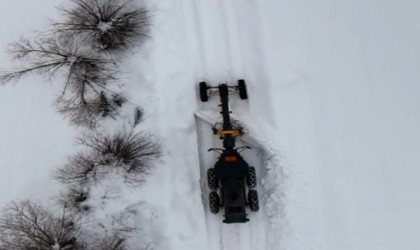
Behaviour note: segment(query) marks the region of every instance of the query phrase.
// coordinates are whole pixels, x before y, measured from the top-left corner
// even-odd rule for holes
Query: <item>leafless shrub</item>
[[[112,169],[116,169],[124,176],[127,183],[132,184],[137,184],[142,182],[152,166],[152,162],[162,154],[161,147],[150,134],[142,133],[124,132],[120,132],[112,135],[96,134],[89,134],[79,139],[80,143],[86,147],[83,153],[80,153],[70,158],[69,163],[57,170],[54,177],[62,183],[78,186],[101,180]]]
[[[67,36],[72,36],[76,35],[81,36],[86,40],[92,43],[96,47],[108,51],[122,49],[141,43],[144,39],[148,37],[150,22],[150,18],[146,8],[134,5],[130,0],[126,1],[118,0],[71,0],[75,4],[75,8],[66,8],[62,9],[67,17],[66,21],[55,24],[55,29]]]
[[[79,126],[84,126],[92,128],[95,127],[98,121],[106,117],[110,117],[115,119],[118,114],[120,108],[125,101],[123,97],[117,94],[107,95],[104,91],[100,91],[99,96],[96,92],[93,97],[81,99],[78,95],[68,99],[61,98],[57,100],[56,105],[59,113],[68,118],[72,124]]]
[[[84,249],[78,239],[80,235],[80,229],[75,217],[68,214],[64,210],[61,216],[55,216],[50,211],[37,204],[26,200],[21,202],[13,202],[3,211],[3,215],[0,220],[0,248],[18,250],[45,250],[49,249],[72,250]]]
[[[150,165],[151,161],[155,159],[161,155],[161,148],[159,144],[155,142],[153,137],[149,134],[143,133],[120,132],[112,135],[93,134],[84,138],[80,139],[81,143],[91,149],[95,154],[103,156],[107,160],[114,161],[120,167],[124,168],[127,173],[140,174],[147,173]]]
[[[89,192],[82,187],[76,187],[70,186],[68,190],[66,192],[62,193],[58,196],[55,199],[59,205],[69,210],[70,213],[83,215],[90,211],[90,206],[86,204],[86,201],[89,197]]]
[[[97,159],[92,158],[85,153],[77,153],[77,154],[69,158],[69,161],[63,168],[59,168],[53,177],[64,184],[71,184],[76,183],[80,186],[84,185],[88,182],[90,178],[95,177],[97,171],[98,165]]]

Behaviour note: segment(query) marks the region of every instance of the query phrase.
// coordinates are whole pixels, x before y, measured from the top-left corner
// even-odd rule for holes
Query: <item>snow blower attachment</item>
[[[242,129],[232,125],[229,108],[229,94],[238,93],[241,99],[247,99],[246,85],[244,80],[239,80],[237,86],[229,86],[225,84],[221,84],[217,87],[210,87],[204,82],[199,83],[201,101],[206,102],[210,96],[220,95],[221,105],[221,112],[223,119],[223,124],[218,128],[213,129],[214,134],[218,136],[223,142],[223,148],[211,148],[207,151],[214,151],[219,153],[220,155],[214,167],[208,169],[207,174],[208,187],[211,190],[209,194],[209,201],[210,211],[216,215],[219,211],[220,207],[224,207],[225,213],[223,223],[244,223],[249,221],[245,210],[248,205],[251,212],[255,212],[259,210],[259,203],[257,191],[254,189],[257,185],[255,168],[249,165],[240,154],[243,150],[251,148],[247,146],[239,147],[235,147],[236,138],[243,134]]]

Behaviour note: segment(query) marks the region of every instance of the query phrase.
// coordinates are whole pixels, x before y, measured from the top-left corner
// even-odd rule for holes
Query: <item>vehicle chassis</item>
[[[217,87],[208,87],[205,82],[200,82],[200,99],[204,102],[208,101],[209,96],[219,95],[221,103],[221,112],[223,119],[223,126],[218,130],[213,131],[223,142],[223,148],[211,148],[207,151],[214,151],[219,153],[220,155],[214,166],[207,170],[207,180],[210,191],[209,196],[209,201],[210,211],[216,215],[219,211],[220,207],[224,207],[224,223],[244,223],[248,221],[246,210],[247,205],[253,213],[259,211],[259,206],[258,195],[255,189],[257,183],[256,178],[255,168],[249,165],[240,154],[243,150],[251,148],[247,146],[236,147],[236,138],[242,135],[243,131],[239,128],[232,126],[229,108],[229,94],[238,93],[241,99],[247,99],[246,85],[244,80],[238,80],[238,86],[229,86],[226,84],[221,84]]]

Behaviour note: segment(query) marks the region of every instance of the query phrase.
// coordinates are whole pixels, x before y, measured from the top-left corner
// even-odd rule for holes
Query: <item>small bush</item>
[[[63,167],[58,169],[53,177],[58,180],[64,184],[75,184],[78,186],[83,186],[87,184],[91,179],[96,179],[97,169],[100,165],[98,164],[97,160],[87,155],[87,153],[79,153],[69,158],[69,162]]]
[[[67,18],[64,22],[55,24],[55,30],[67,36],[72,36],[76,35],[81,36],[86,40],[90,42],[97,48],[109,51],[123,49],[141,43],[144,39],[148,37],[150,22],[150,18],[146,8],[133,5],[132,1],[110,0],[71,0],[75,4],[75,8],[66,8],[62,9]]]
[[[59,113],[68,118],[72,124],[79,126],[85,126],[90,128],[94,128],[99,120],[108,117],[115,119],[119,113],[119,109],[126,100],[118,94],[114,94],[109,97],[105,92],[101,91],[98,95],[96,94],[90,98],[80,99],[79,96],[73,96],[72,98],[68,99],[61,98],[56,101],[56,106]]]
[[[56,200],[59,205],[69,210],[70,213],[83,215],[88,212],[89,212],[90,208],[90,206],[86,204],[86,202],[89,197],[89,192],[81,187],[74,187],[70,186],[66,193],[62,193],[56,197]]]
[[[80,229],[75,217],[68,214],[64,210],[61,216],[56,216],[46,209],[38,204],[26,201],[20,202],[13,202],[6,207],[0,220],[0,248],[6,249],[21,250],[35,249],[37,250],[50,249],[73,250],[82,249],[83,244],[79,242]]]
[[[116,133],[110,136],[109,135],[95,134],[80,139],[81,143],[89,148],[96,154],[101,156],[105,159],[114,161],[120,166],[125,168],[127,172],[136,172],[143,173],[147,168],[151,161],[161,155],[161,147],[156,143],[151,135],[145,133],[119,132],[121,133]]]
[[[87,148],[81,153],[77,154],[69,159],[69,163],[57,170],[54,177],[62,183],[79,186],[98,181],[102,179],[113,169],[115,169],[124,176],[127,183],[134,184],[138,184],[142,182],[152,166],[154,160],[161,156],[162,152],[160,144],[156,142],[152,135],[142,133],[120,132],[112,135],[96,134],[89,134],[79,139],[79,142]]]

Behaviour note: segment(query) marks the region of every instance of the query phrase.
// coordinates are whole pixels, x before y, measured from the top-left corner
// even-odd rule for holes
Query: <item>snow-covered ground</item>
[[[1,103],[0,108],[1,119],[0,140],[0,168],[1,172],[0,179],[0,203],[2,207],[10,201],[16,199],[25,199],[29,197],[43,201],[48,200],[50,194],[56,193],[58,185],[51,180],[50,171],[66,161],[66,157],[73,151],[75,130],[68,125],[55,111],[51,106],[54,99],[54,82],[44,82],[36,77],[31,78],[23,78],[19,83],[1,87],[0,96]],[[10,58],[6,52],[8,44],[16,41],[22,36],[33,36],[33,31],[45,29],[47,22],[47,18],[55,17],[57,13],[54,7],[55,1],[51,0],[42,2],[36,1],[2,1],[0,19],[1,34],[0,45],[2,55],[0,59],[1,68],[6,68],[11,66]]]
[[[215,249],[310,249],[349,250],[420,249],[420,196],[416,194],[420,187],[420,158],[417,152],[420,148],[420,85],[417,81],[420,77],[420,18],[417,13],[420,5],[417,1],[349,1],[309,1],[162,0],[148,1],[153,15],[152,39],[126,62],[131,101],[145,108],[146,113],[143,128],[156,134],[164,144],[166,155],[146,184],[128,197],[139,196],[151,223],[149,234],[156,242],[157,248],[178,250]],[[75,150],[73,138],[78,132],[59,117],[51,106],[54,94],[54,82],[44,82],[38,77],[24,79],[16,85],[1,88],[0,171],[0,206],[6,205],[10,200],[32,198],[45,201],[60,187],[50,179],[51,171]],[[216,157],[210,153],[203,157],[203,151],[219,141],[211,139],[209,125],[203,117],[203,110],[217,110],[217,102],[201,105],[197,93],[197,82],[204,80],[210,83],[233,82],[240,78],[247,79],[250,101],[233,100],[232,109],[249,127],[250,133],[243,141],[256,147],[249,157],[262,163],[259,169],[262,212],[250,216],[251,223],[243,225],[222,225],[219,217],[208,213],[201,177],[204,166]],[[46,1],[27,0],[3,3],[0,12],[1,48],[34,30],[46,28],[46,18],[58,17],[54,6],[64,1]],[[1,68],[10,66],[9,59],[5,52],[0,58]]]

